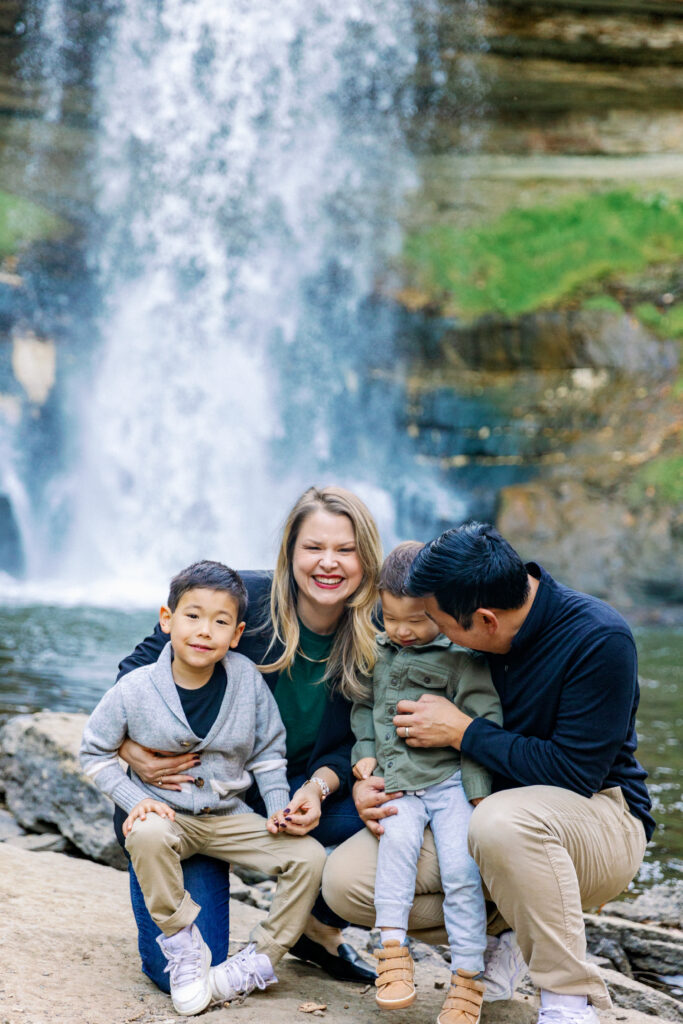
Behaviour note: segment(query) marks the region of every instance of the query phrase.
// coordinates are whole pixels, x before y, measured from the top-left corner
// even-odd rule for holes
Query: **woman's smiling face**
[[[363,576],[363,569],[358,555],[353,524],[348,516],[317,509],[303,520],[293,549],[292,564],[293,573],[298,589],[299,610],[308,605],[331,609],[339,606],[340,615],[345,603],[360,586]]]

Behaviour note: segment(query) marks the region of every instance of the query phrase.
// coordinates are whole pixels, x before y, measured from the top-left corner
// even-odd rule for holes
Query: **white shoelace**
[[[237,992],[250,991],[256,987],[262,990],[266,988],[267,983],[259,971],[256,961],[255,947],[250,945],[225,963],[222,968],[231,988]]]
[[[164,969],[164,973],[170,973],[170,980],[175,988],[195,981],[201,975],[201,946],[193,944],[192,947],[186,947],[176,950],[165,950],[168,960],[168,964]]]

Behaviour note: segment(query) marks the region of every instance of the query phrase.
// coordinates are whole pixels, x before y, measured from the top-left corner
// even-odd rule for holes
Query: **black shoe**
[[[377,976],[375,971],[367,964],[350,944],[344,943],[337,947],[337,955],[332,955],[320,944],[302,935],[293,947],[289,950],[290,954],[300,959],[320,966],[324,971],[337,980],[369,984],[374,982]]]

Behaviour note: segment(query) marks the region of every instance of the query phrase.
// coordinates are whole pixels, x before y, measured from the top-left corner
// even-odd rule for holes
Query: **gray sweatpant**
[[[486,912],[479,871],[468,851],[468,825],[474,809],[467,799],[461,781],[460,770],[445,781],[414,794],[407,793],[393,804],[398,814],[382,819],[384,834],[380,837],[375,884],[376,927],[407,929],[415,892],[418,861],[426,827],[430,825],[434,836],[444,894],[443,914],[451,951],[452,970],[459,968],[472,971],[483,971],[483,955],[486,944]]]

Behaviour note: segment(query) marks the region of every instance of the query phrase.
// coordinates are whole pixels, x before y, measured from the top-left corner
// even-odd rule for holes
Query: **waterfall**
[[[395,211],[415,180],[414,165],[403,136],[402,119],[411,105],[410,79],[418,55],[410,0],[351,0],[284,0],[254,4],[246,0],[122,0],[106,6],[106,30],[92,70],[94,136],[90,169],[93,208],[87,232],[87,262],[97,298],[87,377],[69,424],[72,438],[69,521],[57,571],[75,580],[114,578],[154,585],[197,556],[220,558],[242,567],[271,564],[277,531],[291,501],[309,484],[341,483],[363,495],[379,519],[387,543],[397,538],[396,502],[439,505],[434,518],[458,511],[458,503],[418,468],[399,423],[399,392],[393,379],[396,324],[389,305],[375,300],[377,279],[399,243]],[[42,0],[55,26],[63,9],[57,0]],[[62,92],[52,97],[47,116],[57,117]],[[55,44],[63,54],[69,47],[63,38]]]

